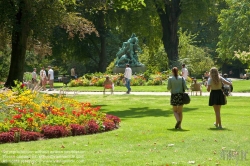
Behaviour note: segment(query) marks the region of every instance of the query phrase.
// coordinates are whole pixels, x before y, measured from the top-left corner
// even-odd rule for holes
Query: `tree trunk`
[[[163,10],[163,8],[155,2],[156,9],[161,21],[163,34],[162,40],[164,45],[165,51],[167,54],[169,62],[168,63],[170,69],[175,66],[177,66],[179,58],[178,53],[178,49],[179,39],[177,34],[178,30],[178,23],[179,17],[181,13],[180,4],[180,0],[173,0],[165,2],[164,6],[165,10]]]
[[[20,2],[19,9],[16,15],[16,19],[14,25],[13,24],[12,37],[12,44],[11,61],[9,73],[7,80],[5,84],[5,87],[9,87],[14,86],[14,80],[18,80],[22,82],[23,80],[24,68],[26,51],[27,45],[27,41],[29,33],[29,29],[27,17],[24,16],[28,13],[26,9],[27,5],[26,0],[21,0]]]
[[[99,58],[98,71],[103,72],[107,71],[106,70],[107,57],[106,56],[106,35],[105,20],[105,16],[103,12],[101,11],[100,10],[99,15],[98,19],[99,19],[98,25],[99,23],[98,27],[100,36],[101,50],[100,48]]]

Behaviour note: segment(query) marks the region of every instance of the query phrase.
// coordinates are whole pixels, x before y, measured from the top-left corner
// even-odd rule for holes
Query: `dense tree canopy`
[[[219,57],[225,60],[226,59],[231,59],[234,55],[234,51],[238,51],[239,50],[243,51],[247,51],[249,50],[250,40],[250,27],[249,29],[250,21],[250,4],[248,0],[234,1],[236,0],[229,0],[227,1],[228,5],[228,8],[221,11],[221,13],[219,16],[218,20],[221,24],[220,28],[220,32],[218,46],[217,51],[219,55]]]
[[[8,1],[0,1],[0,54],[8,55],[11,51],[10,68],[6,86],[12,86],[15,79],[22,81],[25,64],[36,66],[35,62],[42,60],[41,55],[49,57],[50,62],[69,69],[71,65],[82,64],[85,69],[81,73],[98,71],[105,72],[108,65],[113,62],[116,57],[115,55],[124,42],[128,40],[132,33],[135,33],[139,39],[139,45],[145,50],[142,55],[143,61],[152,67],[157,66],[154,70],[165,70],[184,62],[199,64],[200,68],[193,68],[190,64],[190,70],[198,73],[208,69],[202,69],[203,64],[208,63],[213,66],[212,57],[214,62],[228,63],[237,50],[237,57],[243,51],[248,51],[249,43],[249,3],[245,0],[240,1],[230,0],[225,0],[221,1],[215,0],[171,0],[167,1],[157,0],[108,0],[104,1],[96,0],[62,0],[58,1],[48,0],[10,0]],[[219,23],[216,21],[219,14]],[[192,34],[197,34],[192,37]]]
[[[23,79],[24,68],[27,46],[28,38],[31,37],[35,39],[39,42],[46,43],[49,41],[47,40],[51,33],[55,25],[60,25],[67,22],[65,18],[69,17],[67,10],[67,6],[75,4],[73,0],[62,0],[58,1],[44,0],[12,0],[8,1],[1,1],[0,4],[1,13],[0,14],[0,27],[7,29],[7,31],[11,36],[11,45],[12,49],[11,54],[11,61],[9,73],[5,86],[9,87],[14,85],[14,80],[22,81]],[[90,26],[85,24],[85,28],[87,26],[92,27]]]

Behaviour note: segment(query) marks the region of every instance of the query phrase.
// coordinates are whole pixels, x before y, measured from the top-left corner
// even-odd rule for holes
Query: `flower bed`
[[[32,92],[19,84],[19,88],[13,88],[14,92],[10,90],[0,93],[0,109],[1,113],[0,126],[0,143],[38,140],[42,138],[55,138],[80,135],[91,134],[112,130],[119,128],[120,119],[116,116],[106,114],[100,111],[101,107],[94,107],[89,103],[82,103],[70,98],[67,98],[63,96],[53,95],[42,95],[36,92]]]
[[[161,85],[165,82],[166,82],[168,78],[168,74],[159,72],[154,75],[151,75],[151,77],[144,74],[138,75],[134,75],[132,76],[130,84],[133,86],[138,86],[157,85]],[[70,81],[69,86],[73,87],[78,86],[103,86],[103,84],[107,75],[105,74],[99,73],[96,73],[92,74],[86,74],[82,77],[79,77],[78,79]],[[116,86],[120,86],[120,85],[124,86],[123,83],[124,74],[116,74],[115,75],[111,75],[109,76],[110,78]]]

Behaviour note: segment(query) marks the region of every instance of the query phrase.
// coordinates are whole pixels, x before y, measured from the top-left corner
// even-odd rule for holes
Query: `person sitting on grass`
[[[111,94],[113,94],[114,86],[113,82],[109,79],[109,76],[107,76],[106,79],[103,84],[104,88],[103,94],[104,93],[105,95],[105,90],[107,89],[111,89]]]

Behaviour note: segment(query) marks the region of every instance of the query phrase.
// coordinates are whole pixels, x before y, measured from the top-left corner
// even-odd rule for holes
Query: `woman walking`
[[[167,89],[170,90],[171,90],[171,99],[170,103],[173,107],[173,111],[175,118],[177,122],[176,121],[175,129],[181,129],[181,125],[183,117],[182,111],[183,109],[183,100],[182,102],[183,94],[183,89],[187,89],[186,83],[183,77],[179,76],[178,73],[178,68],[176,67],[175,66],[172,70],[173,77],[169,78],[168,81]]]
[[[208,80],[208,82],[207,91],[210,92],[209,102],[209,106],[213,106],[216,118],[216,122],[214,124],[216,128],[218,128],[222,129],[221,118],[220,112],[221,108],[221,105],[225,105],[226,103],[225,97],[222,90],[222,84],[233,85],[228,81],[224,79],[224,78],[220,76],[218,71],[217,68],[214,67],[210,69],[210,77]]]

